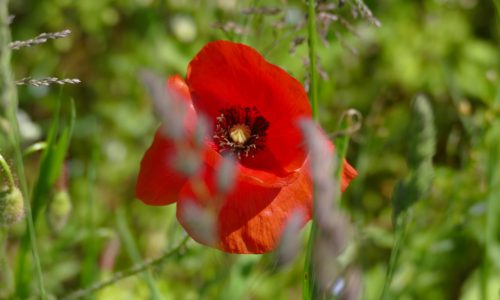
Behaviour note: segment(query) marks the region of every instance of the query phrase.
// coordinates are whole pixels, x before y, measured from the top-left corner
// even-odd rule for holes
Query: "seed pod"
[[[72,205],[70,197],[66,190],[61,190],[56,192],[56,193],[49,205],[47,211],[47,220],[49,228],[55,233],[59,233],[63,228],[66,224],[72,209]]]
[[[409,134],[413,138],[409,139],[408,156],[408,162],[410,169],[417,170],[421,164],[428,162],[432,162],[432,157],[434,156],[436,144],[435,137],[434,117],[431,105],[426,97],[422,95],[418,95],[413,102],[412,107],[412,117],[409,128]]]
[[[13,225],[19,222],[24,216],[24,207],[23,196],[21,192],[17,187],[15,187],[0,192],[0,227],[8,227]]]

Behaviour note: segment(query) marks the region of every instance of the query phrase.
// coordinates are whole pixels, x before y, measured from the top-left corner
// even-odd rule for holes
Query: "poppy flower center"
[[[255,153],[263,149],[265,145],[266,132],[269,126],[269,122],[263,117],[260,114],[256,107],[250,107],[233,106],[221,110],[221,114],[215,120],[216,123],[213,137],[215,144],[219,153],[223,153],[229,151],[233,152],[239,160],[243,157],[254,157]]]
[[[250,129],[246,125],[238,124],[231,128],[229,134],[232,140],[237,144],[243,145],[248,139],[250,137],[251,133]]]

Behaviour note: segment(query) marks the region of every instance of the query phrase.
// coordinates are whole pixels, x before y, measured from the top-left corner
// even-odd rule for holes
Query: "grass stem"
[[[78,290],[73,293],[62,298],[62,300],[69,300],[80,299],[88,296],[121,280],[135,275],[143,272],[149,268],[159,265],[167,259],[175,256],[180,254],[181,250],[183,249],[189,238],[187,235],[180,243],[180,244],[170,251],[158,258],[135,266],[131,268],[121,272],[116,273],[113,277],[109,279],[95,284],[86,289]]]
[[[135,264],[142,262],[142,258],[133,235],[130,229],[127,221],[127,217],[126,210],[122,207],[118,209],[116,224],[122,240],[124,244],[129,256]],[[149,299],[154,300],[159,300],[163,299],[159,290],[154,281],[154,279],[150,271],[145,269],[143,278],[148,287],[150,291],[150,295]]]
[[[408,215],[405,211],[398,216],[396,222],[395,239],[391,253],[387,270],[384,284],[380,299],[383,300],[389,299],[389,291],[393,276],[395,271],[398,264],[398,260],[400,255],[401,246],[406,238],[407,227],[408,221]]]
[[[9,135],[10,141],[14,149],[15,170],[19,181],[20,187],[24,200],[27,227],[32,253],[39,290],[39,298],[43,300],[46,298],[43,275],[37,245],[35,232],[31,209],[31,204],[28,195],[28,190],[24,167],[19,126],[17,118],[18,101],[17,100],[17,92],[14,83],[10,65],[11,51],[9,46],[11,39],[8,18],[8,0],[0,0],[0,83],[1,103],[4,107],[11,131]],[[27,297],[26,293],[28,289],[25,285],[22,289],[24,292],[18,296],[22,299]],[[19,278],[23,279],[25,274],[17,274]]]

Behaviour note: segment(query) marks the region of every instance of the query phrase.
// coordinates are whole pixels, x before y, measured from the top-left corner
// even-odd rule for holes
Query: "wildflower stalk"
[[[68,29],[59,32],[49,33],[43,33],[34,38],[24,41],[16,41],[9,43],[9,47],[13,50],[18,50],[25,47],[31,47],[35,45],[41,44],[46,42],[50,39],[58,39],[63,38],[69,35],[72,32]]]
[[[0,89],[1,97],[0,101],[3,106],[12,131],[9,135],[10,141],[14,149],[15,170],[19,181],[21,193],[23,194],[28,234],[29,236],[37,280],[39,288],[39,296],[42,300],[46,299],[46,295],[44,287],[44,283],[40,260],[39,256],[31,211],[31,205],[28,196],[28,189],[24,170],[23,157],[20,141],[20,134],[17,116],[17,95],[10,67],[11,50],[9,45],[11,38],[8,23],[8,0],[0,0]],[[27,291],[26,285],[23,288],[25,294]],[[20,295],[20,298],[26,298],[27,295]],[[25,274],[17,274],[22,277]]]
[[[413,137],[410,141],[408,147],[407,163],[410,170],[409,176],[405,179],[397,183],[392,196],[393,214],[393,222],[395,229],[395,234],[393,247],[389,261],[384,284],[380,299],[384,300],[390,298],[390,287],[394,273],[397,267],[399,257],[407,235],[408,226],[410,222],[411,208],[418,200],[424,198],[430,187],[432,181],[433,173],[432,158],[435,152],[435,133],[433,112],[429,102],[426,97],[420,95],[413,101],[412,110],[412,117],[409,129],[409,134]]]
[[[310,78],[309,97],[311,102],[313,117],[316,120],[318,120],[318,83],[317,60],[316,48],[317,42],[316,15],[316,5],[315,0],[308,0],[308,38],[309,58],[310,62],[309,66],[310,70]]]
[[[127,217],[125,209],[119,208],[116,218],[117,227],[121,237],[124,243],[129,256],[133,261],[135,263],[139,263],[142,259],[142,258],[136,244],[136,242],[130,229],[127,223]],[[150,291],[150,300],[159,300],[163,299],[159,290],[154,281],[154,278],[149,270],[145,270],[143,278],[148,287]]]
[[[165,260],[175,256],[180,255],[182,250],[189,239],[187,235],[180,243],[180,244],[171,250],[167,252],[160,257],[132,267],[132,268],[116,273],[113,277],[109,279],[95,284],[85,289],[78,290],[62,298],[62,300],[71,300],[84,298],[121,280],[140,273],[152,267],[162,264]]]
[[[304,269],[304,274],[303,293],[302,298],[305,300],[317,299],[319,293],[318,287],[316,283],[312,260],[313,256],[313,250],[314,242],[317,237],[318,233],[318,226],[313,216],[311,223],[310,233],[309,234],[309,238],[306,250],[306,255]]]
[[[386,272],[386,277],[383,288],[381,296],[381,300],[389,299],[389,289],[392,282],[392,279],[397,266],[400,254],[401,248],[406,238],[408,219],[407,213],[405,212],[400,214],[396,221],[395,228],[395,234],[393,246],[389,260],[388,268]]]
[[[346,157],[351,134],[353,134],[361,128],[362,120],[362,116],[360,112],[354,109],[349,109],[341,115],[339,127],[337,132],[334,137],[335,152],[337,156],[337,167],[335,171],[335,176],[336,180],[340,182],[343,169],[344,160]]]
[[[75,78],[65,78],[61,79],[56,77],[51,77],[36,79],[30,77],[26,77],[16,81],[15,82],[16,85],[31,85],[37,87],[44,86],[48,86],[52,84],[57,84],[61,85],[70,84],[78,84],[82,82],[79,79]]]
[[[316,50],[317,39],[316,18],[316,0],[308,0],[308,46],[310,63],[309,66],[310,79],[309,94],[309,98],[311,103],[313,119],[317,121],[318,117],[317,107],[318,105],[318,82]],[[315,213],[313,207],[313,217],[311,223],[311,227],[306,252],[306,256],[304,270],[303,299],[317,299],[319,294],[319,289],[316,281],[312,263],[314,242],[318,234],[318,225],[315,219]]]
[[[96,213],[95,209],[96,207],[94,189],[96,178],[97,152],[98,147],[94,144],[90,155],[90,159],[87,165],[86,176],[86,194],[85,198],[86,212],[85,224],[87,229],[89,232],[84,248],[84,257],[80,281],[80,285],[85,288],[91,286],[95,282],[98,272],[97,260],[98,262],[98,252],[96,240]],[[97,141],[92,142],[97,143]]]

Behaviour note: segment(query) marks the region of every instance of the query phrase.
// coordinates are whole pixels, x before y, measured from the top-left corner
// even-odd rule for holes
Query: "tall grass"
[[[11,131],[9,135],[9,140],[14,151],[15,168],[21,191],[25,200],[25,210],[27,226],[26,240],[25,244],[31,243],[31,249],[40,296],[42,300],[46,299],[46,294],[44,286],[44,280],[40,260],[30,199],[25,174],[19,127],[17,116],[18,105],[17,96],[10,65],[11,51],[9,45],[11,40],[8,16],[8,0],[2,0],[0,3],[0,88],[2,105],[9,123]],[[16,272],[17,282],[18,284],[22,278],[25,283],[31,281],[24,281],[26,272]],[[18,289],[20,293],[20,298],[26,298],[28,290],[25,285],[22,289]],[[26,252],[30,250],[27,245],[22,247],[20,257],[24,257]],[[25,266],[24,259],[21,259],[21,271]]]
[[[411,172],[406,179],[397,183],[392,196],[394,235],[394,242],[389,261],[384,286],[382,292],[381,299],[391,299],[390,294],[390,288],[394,273],[397,269],[399,257],[407,237],[407,227],[411,224],[412,218],[412,212],[411,207],[418,201],[425,197],[430,187],[433,176],[433,164],[432,160],[435,152],[436,142],[433,112],[428,99],[425,96],[421,95],[415,98],[412,107],[412,118],[408,131],[409,141],[408,148],[407,163]]]

